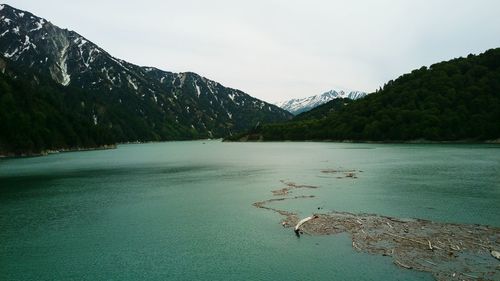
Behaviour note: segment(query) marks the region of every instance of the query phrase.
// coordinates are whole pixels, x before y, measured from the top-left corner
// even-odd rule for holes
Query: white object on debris
[[[500,252],[492,250],[491,253],[492,256],[499,260],[500,260]]]
[[[308,221],[313,219],[315,217],[311,216],[309,217],[307,217],[299,221],[295,227],[295,230],[298,230],[302,224],[303,224]]]

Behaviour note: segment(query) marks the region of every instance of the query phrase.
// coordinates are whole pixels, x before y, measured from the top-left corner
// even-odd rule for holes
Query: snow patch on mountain
[[[320,95],[311,96],[306,98],[294,99],[289,100],[280,102],[275,102],[274,104],[290,112],[295,115],[299,114],[303,112],[308,111],[318,106],[328,102],[334,99],[341,98],[346,98],[354,100],[362,98],[368,95],[364,92],[358,91],[351,91],[349,92],[341,90],[339,91],[331,90]]]
[[[127,79],[129,84],[132,86],[135,91],[137,91],[139,88],[137,84],[133,81],[130,75],[127,75]]]
[[[197,83],[197,82],[195,82],[195,86],[198,98],[199,96],[200,98],[201,92],[200,88]]]
[[[53,79],[62,85],[65,86],[69,85],[71,81],[70,75],[68,72],[68,67],[67,63],[68,57],[68,49],[70,46],[69,42],[66,40],[62,40],[63,45],[60,53],[55,65],[51,67],[50,71]]]
[[[30,41],[30,37],[26,35],[25,36],[25,40],[23,44],[23,49],[18,53],[18,57],[19,56],[24,52],[28,50],[29,50],[32,46],[34,50],[35,49],[37,48],[36,45],[35,45]]]
[[[44,23],[45,25],[45,20],[43,19],[41,19],[37,22],[35,22],[35,28],[29,30],[28,32],[32,32],[37,31],[43,28]]]
[[[61,83],[64,86],[70,85],[69,84],[71,80],[68,71],[67,61],[68,57],[68,53],[67,51],[69,47],[69,44],[68,44],[66,45],[65,45],[62,51],[61,59],[60,60],[59,65],[61,69],[62,79]]]
[[[131,72],[130,71],[127,67],[125,67],[123,63],[125,63],[125,61],[118,59],[115,58],[111,56],[109,58],[116,63],[121,67],[127,71]]]
[[[9,54],[10,53],[5,52],[4,55],[6,58],[10,58],[14,56],[19,50],[17,47],[13,52]]]

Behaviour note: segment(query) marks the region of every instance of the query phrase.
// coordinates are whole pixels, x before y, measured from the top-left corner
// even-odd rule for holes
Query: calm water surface
[[[414,272],[396,267],[390,258],[354,252],[348,235],[296,238],[290,229],[284,229],[279,225],[280,215],[253,207],[251,203],[272,198],[271,190],[282,188],[281,179],[301,184],[316,185],[321,189],[294,190],[294,195],[316,195],[316,198],[281,202],[274,205],[307,216],[321,207],[328,210],[372,213],[400,217],[415,217],[445,222],[486,224],[500,226],[500,148],[493,145],[401,145],[314,143],[223,143],[215,141],[198,141],[129,145],[121,145],[115,150],[67,153],[35,158],[0,160],[0,280],[434,280],[430,274]],[[337,179],[336,175],[321,173],[325,169],[362,169],[358,179]]]

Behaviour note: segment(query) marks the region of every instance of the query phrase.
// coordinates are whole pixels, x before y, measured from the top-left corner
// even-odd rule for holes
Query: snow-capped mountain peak
[[[346,98],[354,100],[362,98],[368,95],[364,92],[358,91],[351,91],[349,92],[341,90],[331,90],[320,95],[317,95],[304,98],[287,100],[287,101],[273,103],[278,106],[290,112],[295,115],[299,114],[303,112],[308,111],[318,106],[328,102],[334,99],[341,98]]]

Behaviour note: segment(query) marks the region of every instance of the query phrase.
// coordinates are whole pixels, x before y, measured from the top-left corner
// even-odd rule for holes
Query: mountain
[[[479,55],[470,55],[465,58],[459,58],[415,70],[387,83],[380,90],[361,99],[346,103],[341,101],[331,102],[296,117],[292,121],[276,124],[265,124],[251,130],[245,134],[227,139],[234,140],[321,140],[384,141],[492,141],[499,142],[500,135],[500,48],[489,50]]]
[[[75,32],[60,28],[47,21],[28,12],[19,10],[7,5],[0,5],[0,120],[2,132],[0,136],[0,154],[36,153],[49,149],[87,147],[117,142],[217,138],[246,130],[261,122],[274,122],[288,120],[292,115],[278,107],[254,98],[239,90],[232,89],[194,73],[174,73],[150,67],[141,67],[114,57],[88,39]]]
[[[353,91],[349,92],[341,91],[331,90],[320,95],[311,96],[306,98],[297,99],[293,99],[285,101],[273,103],[281,108],[286,110],[295,115],[308,111],[318,106],[337,98],[350,99],[354,100],[362,98],[366,96],[366,93],[358,91]]]
[[[293,118],[293,121],[307,120],[314,119],[321,119],[333,113],[342,109],[350,104],[355,100],[347,98],[337,98],[318,106],[313,109],[309,111],[304,112],[297,115]]]

